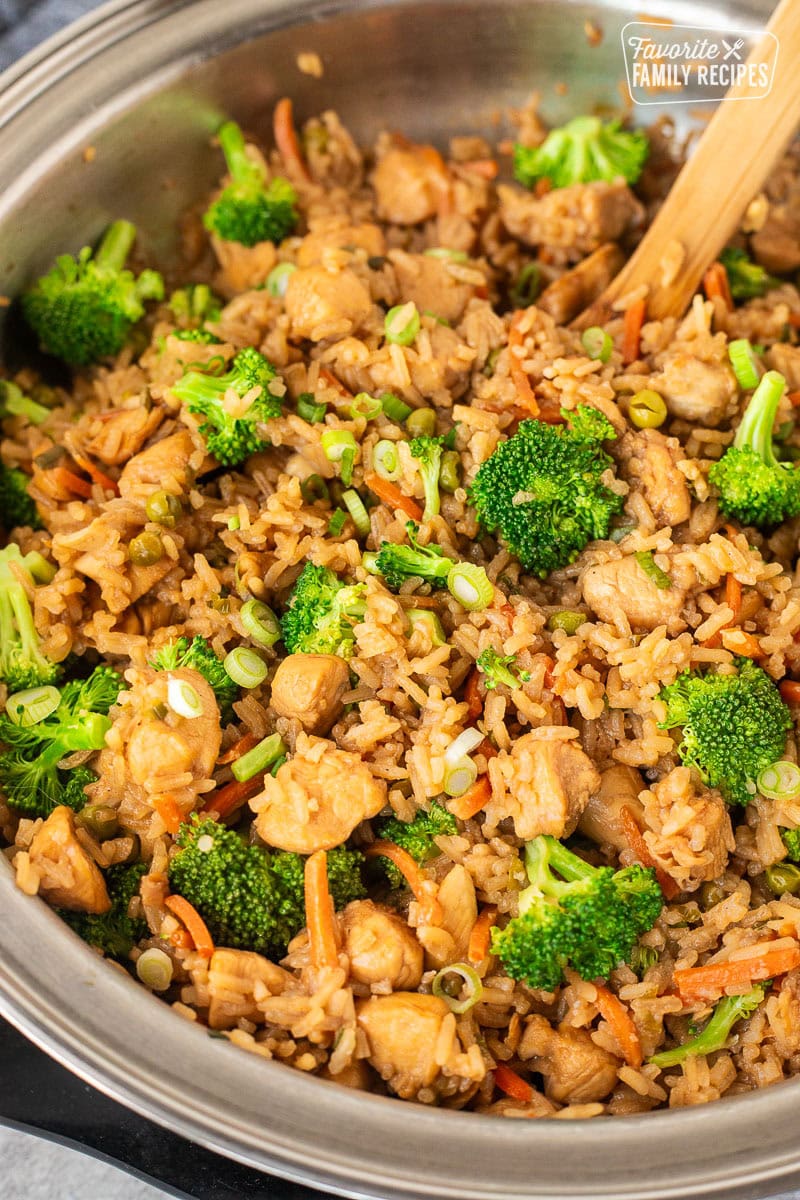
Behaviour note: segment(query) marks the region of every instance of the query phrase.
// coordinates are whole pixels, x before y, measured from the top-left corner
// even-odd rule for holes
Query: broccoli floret
[[[736,247],[727,247],[720,256],[720,261],[726,269],[731,296],[736,300],[745,300],[762,296],[771,288],[779,285],[781,281],[771,275],[760,265],[752,261],[744,250]]]
[[[468,495],[485,530],[501,534],[511,553],[517,557],[525,569],[544,579],[552,571],[573,561],[590,540],[607,537],[612,517],[621,511],[623,499],[602,482],[602,475],[614,465],[601,444],[616,436],[610,423],[596,409],[581,407],[568,415],[569,426],[556,426],[536,420],[522,421],[517,433],[501,444],[481,466]]]
[[[404,545],[383,541],[375,560],[375,569],[384,579],[389,588],[399,590],[405,581],[411,578],[421,578],[432,584],[434,588],[444,588],[453,562],[435,542],[422,547],[418,540],[419,526],[412,520],[405,525],[410,545]]]
[[[238,695],[238,686],[227,672],[223,662],[205,639],[196,635],[192,641],[187,637],[181,637],[163,646],[150,662],[150,666],[157,670],[175,670],[181,668],[193,669],[203,677],[213,690],[219,706],[223,723],[227,723],[232,717],[232,706]]]
[[[476,666],[484,675],[484,682],[487,690],[491,690],[502,684],[512,689],[518,688],[530,679],[530,675],[528,671],[518,669],[516,675],[512,669],[516,661],[515,655],[502,656],[493,647],[488,647],[477,657]]]
[[[354,625],[365,613],[364,584],[346,585],[330,569],[308,562],[299,577],[288,600],[287,608],[281,619],[283,641],[289,653],[318,653],[337,654],[345,659],[351,657],[354,651]]]
[[[168,305],[176,320],[200,324],[206,321],[217,321],[221,314],[222,303],[212,292],[207,284],[196,284],[179,289],[170,294]]]
[[[43,581],[49,577],[49,566],[40,555],[32,553],[23,557],[17,544],[11,543],[0,551],[0,676],[6,683],[11,693],[39,685],[51,684],[58,678],[59,668],[42,654],[26,589],[15,572],[27,575],[31,583],[37,578]]]
[[[205,228],[223,239],[236,242],[249,247],[264,241],[279,242],[293,230],[299,218],[296,209],[297,194],[287,179],[277,176],[268,183],[265,168],[248,155],[242,131],[236,123],[229,121],[219,129],[218,139],[225,158],[231,182],[211,205],[204,215]]]
[[[60,803],[79,811],[87,801],[83,789],[97,777],[88,768],[61,769],[59,765],[63,759],[78,751],[97,751],[103,747],[111,722],[107,714],[122,688],[122,679],[111,668],[100,666],[85,680],[71,681],[62,688],[59,704],[49,716],[32,725],[16,724],[5,714],[0,715],[0,740],[10,747],[0,758],[0,784],[11,805],[30,816],[45,817]]]
[[[528,188],[533,187],[538,179],[547,177],[555,188],[599,180],[611,181],[622,176],[630,185],[638,180],[649,152],[648,138],[642,130],[624,130],[617,119],[604,123],[598,117],[578,116],[562,127],[552,130],[540,147],[527,147],[517,143],[514,148],[513,166],[516,179]]]
[[[752,800],[758,773],[781,758],[785,748],[786,735],[792,726],[790,713],[772,679],[749,659],[737,659],[738,674],[684,672],[671,684],[661,689],[658,697],[667,707],[662,729],[682,728],[682,740],[677,750],[683,762],[697,769],[707,784],[720,790],[729,804],[744,806]]]
[[[495,927],[492,932],[492,952],[499,956],[508,974],[532,987],[553,991],[562,981],[565,967],[570,967],[585,979],[607,978],[620,963],[628,961],[638,938],[655,924],[663,905],[663,897],[653,869],[635,865],[617,870],[589,865],[555,839],[545,834],[526,844],[525,859],[530,886],[519,894],[519,914],[502,929]]]
[[[169,864],[169,882],[173,891],[185,897],[198,911],[208,926],[215,943],[227,947],[257,951],[270,957],[282,957],[289,942],[306,925],[304,897],[304,857],[286,852],[271,852],[255,845],[247,845],[235,832],[212,820],[195,818],[182,826],[177,839],[179,850]],[[332,899],[337,909],[366,895],[361,878],[362,854],[340,847],[327,852],[328,874]]]
[[[800,862],[800,829],[781,829],[781,837],[786,848],[788,858],[794,862]]]
[[[50,414],[50,409],[23,393],[19,386],[9,381],[0,381],[0,415],[4,418],[8,416],[21,416],[25,418],[32,424],[37,426],[42,424]]]
[[[281,400],[270,392],[269,385],[276,377],[275,367],[256,350],[248,347],[239,352],[233,360],[231,368],[226,374],[216,375],[192,371],[183,376],[171,389],[187,407],[189,412],[206,418],[200,427],[209,451],[223,466],[238,466],[251,455],[265,448],[270,443],[259,434],[258,427],[281,414]],[[232,416],[223,402],[230,391],[243,398],[257,388],[261,389],[243,413]]]
[[[428,810],[420,810],[409,823],[391,817],[380,826],[379,837],[392,842],[405,849],[418,864],[422,865],[438,855],[440,851],[435,841],[436,837],[456,835],[457,831],[456,819],[450,812],[434,800]],[[404,883],[403,877],[397,868],[389,860],[381,859],[382,864],[393,888],[401,887]]]
[[[724,1048],[735,1023],[752,1015],[763,1000],[767,985],[759,984],[744,994],[724,997],[716,1006],[714,1012],[701,1033],[680,1045],[652,1056],[648,1061],[662,1069],[673,1067],[684,1062],[688,1057],[711,1054]]]
[[[43,349],[71,365],[83,366],[120,352],[131,328],[144,314],[144,300],[163,299],[163,280],[157,272],[145,270],[137,278],[124,265],[136,236],[135,226],[126,221],[116,221],[108,228],[94,256],[90,247],[84,247],[77,256],[63,255],[58,257],[52,270],[41,278],[22,298],[22,313],[39,338]]]
[[[221,344],[221,339],[205,328],[193,328],[187,329],[176,330],[173,335],[179,340],[194,344]]]
[[[107,956],[122,960],[127,958],[134,945],[148,934],[147,922],[141,917],[132,918],[129,914],[131,900],[138,894],[141,880],[148,870],[147,863],[111,866],[105,874],[105,880],[111,902],[111,908],[105,914],[86,914],[59,910],[61,916],[81,938],[89,944],[102,950]]]
[[[440,513],[440,504],[439,478],[443,449],[443,437],[423,436],[412,439],[409,444],[409,452],[416,463],[423,485],[425,500],[423,520],[428,521]]]
[[[10,529],[21,526],[26,526],[36,530],[43,528],[35,503],[28,493],[29,476],[19,468],[9,468],[0,464],[0,518],[5,528]]]
[[[784,377],[779,372],[769,371],[762,378],[754,392],[740,423],[733,442],[719,461],[713,464],[709,472],[709,481],[720,491],[720,508],[727,517],[733,517],[745,524],[765,528],[774,526],[783,520],[800,514],[800,473],[793,464],[780,462],[775,456],[773,442],[773,428],[778,407],[786,386]]]

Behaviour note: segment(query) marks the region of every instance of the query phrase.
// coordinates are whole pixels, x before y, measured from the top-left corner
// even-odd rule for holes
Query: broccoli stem
[[[9,381],[3,381],[1,386],[2,390],[2,402],[0,406],[6,413],[16,416],[24,416],[34,425],[39,425],[50,416],[50,410],[23,393],[19,386]]]
[[[725,997],[717,1004],[713,1014],[700,1034],[684,1043],[650,1058],[649,1062],[663,1069],[680,1064],[688,1057],[713,1053],[724,1047],[736,1022],[751,1015],[764,998],[765,984],[760,984],[745,994]]]
[[[246,152],[246,143],[240,127],[234,122],[230,121],[225,123],[220,129],[218,135],[219,144],[225,158],[229,174],[234,182],[241,183],[257,178],[262,180],[262,174],[256,165],[249,157]]]
[[[753,394],[740,423],[733,444],[736,449],[751,448],[767,465],[775,467],[780,465],[774,454],[773,443],[773,429],[778,407],[785,390],[786,382],[782,374],[776,371],[769,371],[763,376]]]
[[[591,878],[595,869],[569,850],[558,840],[548,835],[543,835],[527,843],[525,849],[526,870],[532,886],[532,893],[537,891],[556,896],[560,889],[558,880],[553,878],[552,871],[556,871],[568,883]]]
[[[95,263],[99,266],[107,267],[119,272],[124,266],[136,237],[136,228],[132,223],[126,220],[117,220],[110,225],[104,234],[94,258]]]

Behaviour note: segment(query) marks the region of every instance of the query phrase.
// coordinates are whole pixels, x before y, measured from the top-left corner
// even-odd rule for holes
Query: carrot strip
[[[472,963],[481,963],[489,956],[490,937],[491,931],[497,916],[497,909],[493,905],[483,909],[474,924],[469,938],[467,958]]]
[[[192,939],[195,948],[198,954],[205,958],[209,958],[213,955],[215,947],[207,926],[195,908],[183,897],[179,895],[171,895],[166,897],[164,902],[167,908],[183,923]]]
[[[519,325],[529,310],[523,309],[516,312],[510,326],[508,335],[509,365],[510,374],[522,406],[531,416],[535,417],[539,415],[539,405],[528,376],[524,369],[521,358],[515,353],[515,349],[521,349],[524,345],[524,336]]]
[[[186,950],[190,950],[193,945],[192,939],[186,929],[177,929],[170,935],[169,940],[170,944],[176,948]]]
[[[640,351],[640,339],[646,313],[646,304],[644,298],[633,302],[625,312],[623,326],[623,333],[621,350],[624,365],[628,365],[638,359]]]
[[[162,795],[151,797],[152,806],[161,818],[168,833],[173,836],[177,834],[184,819],[184,814],[171,794],[167,793]]]
[[[703,275],[703,285],[707,298],[711,300],[718,298],[722,300],[727,310],[732,311],[734,307],[726,268],[721,262],[714,262]]]
[[[387,857],[402,874],[420,907],[423,924],[438,924],[442,918],[441,906],[429,889],[429,882],[409,853],[394,843],[387,840],[378,840],[364,850],[365,858]]]
[[[240,758],[257,744],[260,739],[250,731],[242,737],[235,743],[222,755],[217,759],[218,765],[226,765]]]
[[[482,810],[491,797],[491,788],[488,777],[484,774],[460,796],[450,801],[449,808],[453,815],[462,820],[469,820]]]
[[[479,752],[482,753],[487,760],[497,757],[499,752],[487,736],[478,747]]]
[[[759,953],[749,958],[674,971],[674,980],[682,999],[686,1001],[712,999],[731,987],[739,988],[781,975],[800,966],[800,946]]]
[[[320,367],[319,376],[330,386],[339,391],[341,395],[348,398],[352,398],[353,394],[327,367]]]
[[[778,685],[780,693],[784,701],[789,704],[800,704],[800,681],[790,680],[784,680]]]
[[[294,124],[292,100],[285,96],[276,104],[273,116],[273,129],[276,146],[287,167],[294,167],[295,171],[307,182],[311,182],[311,177],[302,154]]]
[[[724,648],[736,654],[751,658],[761,657],[762,652],[758,638],[743,630],[736,628],[725,628],[720,633],[721,641]]]
[[[628,806],[623,806],[620,813],[621,823],[631,850],[642,866],[654,869],[659,884],[666,899],[671,901],[679,892],[679,888],[673,879],[657,866],[650,853],[634,814]]]
[[[101,486],[105,490],[111,491],[115,495],[119,495],[119,490],[117,482],[109,477],[86,456],[78,452],[71,448],[71,455],[77,466],[88,474],[93,481]]]
[[[468,706],[468,719],[472,724],[479,719],[483,711],[483,701],[480,695],[479,687],[480,677],[480,671],[475,667],[467,679],[464,692],[464,699]]]
[[[601,1016],[609,1025],[614,1036],[619,1045],[626,1063],[637,1070],[643,1063],[643,1053],[640,1038],[628,1009],[613,992],[599,984],[595,984],[597,994],[596,1005]]]
[[[800,313],[790,313],[788,318],[788,322],[791,326],[796,328],[800,328]]]
[[[793,407],[800,407],[800,391],[795,391],[788,393],[787,398]]]
[[[496,160],[492,159],[478,159],[466,161],[460,164],[462,168],[486,180],[490,181],[497,177],[499,170],[499,166]]]
[[[242,782],[234,780],[225,785],[213,794],[201,811],[201,815],[207,816],[215,813],[219,820],[229,815],[262,789],[263,785],[263,775],[259,774],[250,779]]]
[[[304,875],[304,893],[311,962],[317,968],[334,968],[338,966],[338,951],[333,904],[331,898],[327,870],[327,853],[321,849],[312,854],[306,861]]]
[[[733,616],[732,620],[735,625],[738,621],[741,613],[742,599],[742,585],[733,574],[729,573],[726,577],[725,586],[725,604],[732,609]]]
[[[55,484],[67,491],[88,499],[92,497],[92,487],[90,483],[66,468],[62,467],[52,467],[46,473]]]
[[[516,1100],[527,1103],[531,1102],[533,1098],[533,1088],[513,1070],[504,1064],[498,1064],[494,1070],[494,1081],[496,1086],[507,1095]]]
[[[423,513],[419,505],[412,499],[404,495],[395,485],[374,473],[365,477],[364,482],[367,487],[378,496],[380,500],[395,509],[401,510],[414,521],[421,522]]]

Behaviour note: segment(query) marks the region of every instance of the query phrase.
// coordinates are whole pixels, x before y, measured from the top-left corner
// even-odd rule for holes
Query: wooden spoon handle
[[[708,265],[715,260],[735,231],[748,203],[760,190],[800,124],[800,0],[781,0],[766,29],[777,37],[779,45],[772,91],[760,100],[737,100],[745,85],[733,86],[714,114],[695,151],[678,176],[666,200],[632,257],[595,303],[574,321],[577,329],[605,322],[611,314],[613,302],[644,285],[648,285],[648,313],[651,320],[684,313]],[[665,252],[677,241],[684,252],[683,262],[675,278],[666,284],[662,278]],[[748,64],[768,62],[776,53],[773,40],[765,35],[750,54]]]

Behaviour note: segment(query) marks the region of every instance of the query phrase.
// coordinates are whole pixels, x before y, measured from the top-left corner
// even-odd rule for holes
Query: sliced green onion
[[[484,568],[473,564],[464,562],[454,564],[447,577],[447,587],[451,593],[467,611],[480,611],[488,607],[494,595],[494,588],[487,576]]]
[[[385,337],[388,343],[404,346],[409,346],[415,341],[420,329],[420,315],[413,301],[409,301],[405,304],[392,307],[387,313],[384,322]]]
[[[632,423],[639,428],[659,428],[667,418],[667,410],[665,402],[659,393],[652,389],[643,389],[634,395],[629,402],[628,415]]]
[[[319,423],[324,419],[327,409],[327,404],[323,402],[316,402],[313,393],[307,392],[303,392],[298,397],[296,406],[298,415],[304,420],[311,424]]]
[[[277,776],[278,772],[282,766],[286,761],[288,756],[284,754],[279,757],[271,768],[270,773],[273,777]]]
[[[352,432],[345,430],[329,430],[322,433],[321,438],[321,443],[323,451],[330,462],[337,463],[341,462],[343,457],[348,450],[355,454],[357,444]]]
[[[416,609],[411,609],[405,612],[411,628],[412,634],[419,628],[425,629],[433,646],[440,646],[446,644],[446,639],[440,619],[436,613],[428,610]]]
[[[524,266],[510,290],[510,296],[515,308],[526,308],[533,304],[540,294],[542,287],[541,271],[537,263],[531,262]]]
[[[588,357],[593,360],[608,363],[613,349],[613,342],[610,336],[599,326],[593,326],[584,330],[581,336],[581,343]]]
[[[478,747],[484,739],[485,735],[476,728],[470,727],[457,736],[449,745],[444,753],[445,763],[454,764],[460,761]]]
[[[270,647],[281,639],[281,627],[277,616],[265,603],[256,599],[249,599],[242,607],[240,611],[240,619],[249,637],[262,646]]]
[[[762,770],[757,777],[756,781],[758,792],[765,797],[776,800],[790,800],[800,796],[800,767],[795,763],[784,760],[780,760]]]
[[[446,767],[443,788],[447,795],[454,798],[463,794],[475,783],[478,773],[477,767],[472,759],[465,757],[457,763]]]
[[[266,289],[273,298],[280,299],[284,297],[288,288],[289,278],[297,269],[295,265],[288,262],[280,263],[271,270],[268,275],[266,281]]]
[[[185,680],[170,677],[167,684],[167,702],[169,706],[177,715],[189,719],[195,719],[203,715],[204,709],[200,696],[194,687]]]
[[[51,714],[60,705],[61,693],[54,685],[39,686],[14,693],[8,697],[5,706],[8,717],[17,726],[28,727],[39,723]]]
[[[378,416],[383,410],[381,401],[365,392],[360,392],[355,395],[349,407],[348,412],[351,419],[356,419],[361,416],[367,421],[372,420]]]
[[[287,748],[279,733],[275,733],[266,737],[254,747],[231,764],[231,770],[235,779],[240,782],[244,782],[264,772],[272,766],[277,759],[286,754]]]
[[[400,463],[397,444],[387,439],[382,439],[375,446],[373,452],[373,465],[377,474],[388,481],[395,481],[400,476]]]
[[[609,534],[609,540],[617,544],[621,543],[631,533],[639,527],[634,524],[623,524],[612,529]]]
[[[445,1001],[454,1014],[460,1015],[468,1011],[481,999],[483,992],[483,984],[477,972],[466,963],[458,962],[442,968],[436,975],[432,983],[432,994]],[[451,976],[459,977],[462,982],[455,997],[452,993]],[[468,992],[462,1000],[456,997],[463,992],[465,987]]]
[[[318,474],[312,474],[301,481],[300,488],[302,497],[305,504],[312,504],[319,501],[323,501],[327,503],[330,501],[330,491],[324,479]]]
[[[577,630],[587,619],[586,615],[580,612],[569,610],[561,610],[561,611],[551,614],[547,621],[547,629],[551,632],[558,630],[563,630],[570,636],[574,634]]]
[[[374,551],[362,553],[362,566],[369,574],[376,575],[381,574],[377,568],[377,563],[378,553]]]
[[[352,489],[347,489],[342,496],[342,500],[355,525],[357,532],[362,535],[368,534],[370,530],[370,520],[366,509],[358,493]]]
[[[433,409],[427,408],[418,408],[410,413],[405,423],[409,436],[413,438],[434,435],[436,427],[436,415]]]
[[[356,455],[356,451],[355,447],[347,447],[342,454],[340,461],[340,479],[345,486],[349,487],[352,481],[353,471]]]
[[[397,423],[402,423],[408,416],[412,412],[412,408],[395,395],[391,393],[383,393],[380,398],[381,403],[384,414],[391,420]]]
[[[757,359],[749,339],[737,339],[730,342],[728,348],[729,359],[738,383],[742,390],[749,390],[757,387],[761,376]]]
[[[161,992],[165,991],[170,987],[173,976],[173,964],[169,955],[164,951],[156,947],[150,947],[143,952],[136,961],[136,973],[141,982],[152,991]]]
[[[466,252],[442,247],[435,247],[424,250],[424,254],[429,257],[441,260],[461,263],[465,263],[469,261],[469,257]]]
[[[229,652],[224,661],[224,667],[231,679],[240,686],[247,689],[253,689],[260,685],[266,678],[268,669],[265,663],[255,651],[246,647],[239,646]]]
[[[331,516],[328,527],[328,532],[333,536],[339,536],[341,533],[346,522],[348,514],[345,510],[338,507]]]
[[[650,580],[658,589],[665,590],[672,587],[672,582],[669,575],[661,569],[655,561],[652,551],[643,551],[635,554],[634,557],[637,563]]]

